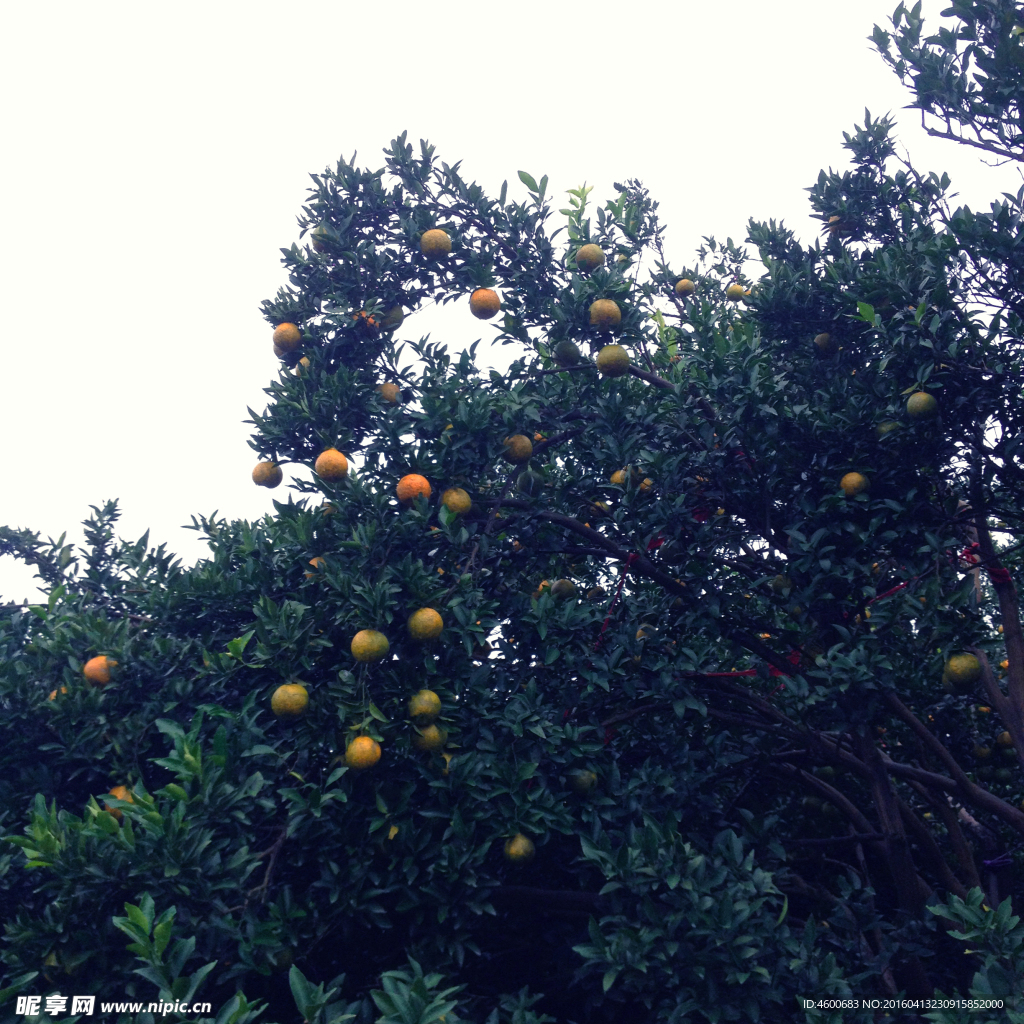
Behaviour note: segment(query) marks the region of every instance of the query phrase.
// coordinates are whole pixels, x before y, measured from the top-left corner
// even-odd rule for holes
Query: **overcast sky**
[[[905,93],[866,40],[874,23],[887,24],[896,0],[734,0],[729,5],[682,0],[672,3],[346,3],[40,3],[4,5],[0,28],[5,44],[0,79],[5,156],[0,164],[0,291],[5,313],[2,433],[5,444],[0,523],[76,538],[90,505],[121,499],[121,536],[134,540],[146,529],[190,563],[204,553],[196,534],[181,529],[194,512],[257,519],[287,492],[254,488],[245,407],[264,408],[266,386],[279,369],[258,304],[285,283],[278,250],[298,239],[296,220],[312,174],[357,151],[362,166],[382,167],[381,150],[402,130],[435,143],[439,156],[494,194],[507,177],[512,195],[523,193],[515,171],[549,174],[553,196],[587,181],[599,202],[614,196],[611,182],[636,176],[661,203],[671,260],[685,263],[706,234],[743,240],[748,217],[782,219],[807,241],[816,234],[804,193],[821,168],[846,166],[841,135],[870,112],[897,114],[901,139],[921,170],[948,170],[963,201],[979,207],[1019,183],[1012,168],[987,168],[979,155],[923,136]],[[409,319],[408,327],[458,346],[492,332],[460,304]],[[0,597],[36,598],[31,570],[1,557]],[[935,16],[946,4],[932,0],[924,8]]]

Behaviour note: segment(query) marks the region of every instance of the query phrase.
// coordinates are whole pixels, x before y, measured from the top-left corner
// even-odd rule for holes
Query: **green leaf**
[[[519,179],[534,193],[539,192],[538,183],[527,171],[520,170],[518,173]]]

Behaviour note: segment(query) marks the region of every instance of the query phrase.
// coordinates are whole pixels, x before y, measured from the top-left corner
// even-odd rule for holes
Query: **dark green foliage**
[[[949,181],[895,161],[891,120],[868,115],[846,139],[852,169],[821,174],[809,195],[824,235],[807,246],[774,221],[748,228],[765,270],[748,282],[745,249],[706,238],[690,267],[671,265],[654,201],[632,180],[600,209],[578,188],[555,228],[545,180],[520,172],[528,200],[491,199],[423,144],[396,139],[376,172],[344,162],[318,176],[299,223],[312,242],[284,251],[290,285],[263,306],[269,325],[299,324],[303,343],[285,359],[250,443],[261,458],[310,465],[326,446],[344,451],[354,467],[339,483],[306,478],[260,523],[200,519],[210,558],[185,570],[163,551],[116,540],[116,506],[94,510],[83,553],[28,533],[0,530],[0,550],[35,564],[49,596],[37,607],[6,606],[0,626],[0,699],[6,718],[0,789],[4,1012],[18,994],[73,990],[114,998],[210,999],[219,1019],[414,1022],[794,1021],[800,999],[994,993],[1016,1002],[1020,923],[1012,916],[1023,826],[1024,649],[1019,610],[1023,494],[1021,196],[1004,198],[986,215],[948,208]],[[518,353],[507,372],[478,370],[476,344],[458,355],[413,331],[424,304],[460,300],[482,285],[501,293],[494,337]],[[956,4],[964,30],[921,43],[916,12],[894,16],[901,74],[972,36],[973,61],[1019,37],[997,3]],[[609,338],[588,325],[595,298],[616,300],[632,370],[613,380],[598,375],[592,355]],[[406,702],[421,687],[440,695],[444,748],[420,752]],[[983,660],[982,680],[968,694],[942,688],[945,661],[968,649]],[[290,681],[306,686],[310,709],[296,721],[272,717],[271,694]],[[356,663],[349,644],[360,629],[381,630],[392,645],[383,661]],[[346,744],[359,734],[381,743],[381,762],[362,772],[345,766]],[[429,644],[411,639],[405,620],[423,606],[441,613],[445,629]],[[433,496],[401,506],[394,487],[412,471],[430,480]],[[109,686],[88,686],[81,667],[96,654],[119,662]],[[529,464],[509,466],[503,440],[520,432],[534,441]],[[600,244],[607,262],[582,275],[571,257],[583,242]],[[419,236],[441,226],[453,241],[450,255],[424,256]],[[937,398],[938,417],[912,420],[905,403],[918,390]],[[537,845],[532,861],[512,864],[501,851],[517,832]],[[438,504],[445,488],[464,487],[474,506],[458,516]],[[874,1019],[864,1007],[804,1014],[810,1020]],[[871,488],[848,498],[839,482],[850,471],[866,475]],[[967,88],[964,117],[990,135],[974,96]],[[384,401],[380,382],[400,383],[401,402]],[[673,291],[681,275],[697,285],[686,299]],[[739,281],[745,301],[726,301],[726,287]]]

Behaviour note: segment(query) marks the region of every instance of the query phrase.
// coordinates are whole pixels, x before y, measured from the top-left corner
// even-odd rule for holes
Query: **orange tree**
[[[1024,818],[1024,649],[1017,596],[1024,470],[1019,195],[981,214],[947,205],[948,181],[896,161],[889,120],[869,117],[846,139],[852,170],[822,174],[809,193],[823,239],[807,247],[776,223],[749,226],[764,270],[748,279],[744,251],[708,238],[690,265],[669,261],[654,201],[632,180],[601,208],[580,188],[556,217],[541,181],[520,171],[528,199],[491,198],[432,152],[397,138],[376,172],[344,162],[318,176],[300,219],[303,240],[283,254],[291,283],[263,307],[282,366],[264,413],[252,413],[258,484],[275,487],[292,464],[312,468],[261,523],[200,519],[211,557],[185,571],[164,551],[114,540],[115,506],[95,509],[83,551],[6,529],[1,549],[36,564],[49,597],[3,622],[2,882],[4,999],[80,990],[109,998],[213,999],[223,1020],[291,1019],[293,999],[304,1019],[537,1021],[849,1019],[868,1010],[805,1010],[796,998],[918,997],[940,991],[1015,1000],[1024,936],[1011,912]],[[976,48],[1019,46],[1018,26],[995,0],[961,12],[957,30],[923,39],[917,14],[901,8],[878,44],[903,75],[962,50],[973,16],[990,18]],[[417,311],[454,301],[518,354],[507,371],[478,370],[475,346],[458,353],[415,333]]]

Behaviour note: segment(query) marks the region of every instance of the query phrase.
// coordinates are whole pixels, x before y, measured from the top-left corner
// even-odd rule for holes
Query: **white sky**
[[[870,112],[898,114],[901,137],[920,170],[948,170],[963,200],[978,208],[1020,182],[1012,168],[990,169],[978,154],[924,137],[902,89],[866,40],[874,23],[887,24],[896,0],[758,0],[607,3],[330,3],[72,3],[5,4],[0,14],[3,159],[0,163],[0,293],[6,321],[0,429],[5,445],[0,523],[78,539],[89,505],[120,498],[122,537],[135,540],[146,529],[190,563],[204,553],[195,533],[180,528],[194,512],[257,519],[288,493],[253,487],[246,407],[264,408],[263,390],[278,369],[258,306],[285,281],[278,250],[297,239],[296,219],[312,174],[357,151],[361,166],[383,166],[382,149],[402,130],[435,143],[440,157],[495,194],[506,177],[513,195],[524,193],[515,171],[548,174],[555,199],[586,180],[598,202],[614,196],[611,182],[637,176],[661,204],[672,261],[687,262],[705,234],[742,241],[748,217],[782,219],[807,241],[816,234],[804,193],[822,167],[845,166],[841,135]],[[406,321],[409,327],[459,346],[490,331],[460,304]],[[36,597],[31,569],[0,557],[0,597]],[[933,19],[945,3],[925,0]]]

